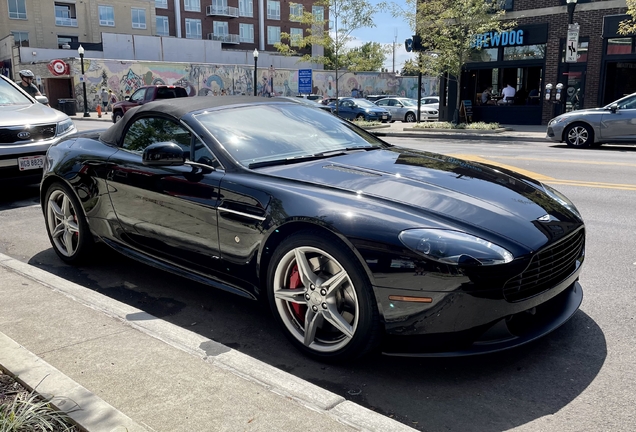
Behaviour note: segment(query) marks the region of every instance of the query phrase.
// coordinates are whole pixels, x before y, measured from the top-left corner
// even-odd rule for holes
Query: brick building
[[[577,62],[566,62],[566,44],[570,14],[565,0],[507,0],[505,18],[516,22],[513,28],[499,34],[488,33],[476,39],[476,48],[471,59],[465,66],[462,77],[461,100],[471,101],[474,121],[494,121],[504,124],[546,124],[553,117],[565,111],[603,106],[627,94],[636,92],[636,53],[634,47],[634,37],[618,35],[618,24],[627,17],[625,0],[578,0],[573,7],[572,22],[579,25],[578,49],[572,54]],[[442,106],[439,114],[448,119],[452,118],[455,107],[456,86],[454,81],[443,80]],[[509,104],[497,103],[505,83],[516,88],[516,97]],[[491,86],[496,100],[482,105],[482,91]],[[553,86],[548,99],[546,88],[549,84]],[[563,90],[556,91],[560,83]]]

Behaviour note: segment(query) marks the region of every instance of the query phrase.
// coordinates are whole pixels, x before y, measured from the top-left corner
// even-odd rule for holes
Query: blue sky
[[[395,47],[395,68],[396,72],[401,70],[405,61],[413,57],[411,53],[407,53],[404,45],[404,41],[412,36],[412,31],[405,19],[393,18],[389,13],[379,13],[374,16],[376,27],[359,29],[351,33],[355,40],[352,46],[359,46],[368,42],[378,42],[382,44],[392,44],[394,40],[397,40]],[[388,54],[385,60],[384,67],[389,71],[393,71],[393,58],[392,54]],[[393,0],[404,8],[407,7],[405,0]],[[370,0],[372,4],[377,4],[378,0]],[[397,32],[397,39],[395,36]]]

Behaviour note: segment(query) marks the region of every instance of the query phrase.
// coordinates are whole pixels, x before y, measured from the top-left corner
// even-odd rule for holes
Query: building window
[[[55,24],[58,26],[62,26],[77,27],[77,22],[75,8],[75,4],[55,3],[54,7],[55,9]]]
[[[200,0],[184,0],[184,10],[187,11],[201,12]]]
[[[12,31],[12,36],[13,34],[15,46],[24,47],[28,47],[29,45],[29,41],[28,32],[18,31]]]
[[[497,48],[483,48],[481,49],[473,49],[470,54],[468,62],[490,62],[497,61],[498,57],[499,49]]]
[[[78,44],[79,42],[78,37],[76,36],[68,36],[58,35],[57,40],[58,48],[60,49],[64,49],[65,44],[67,47],[72,44]]]
[[[14,19],[27,19],[26,6],[26,0],[8,0],[9,18]]]
[[[132,29],[146,29],[146,10],[137,8],[131,8],[132,18]]]
[[[246,17],[253,17],[253,0],[239,0],[239,16]]]
[[[168,7],[168,0],[155,0],[155,6],[156,8],[167,9]]]
[[[316,22],[323,22],[324,20],[324,6],[313,6],[312,9],[312,13]]]
[[[280,1],[268,0],[267,3],[267,19],[276,20],[280,20]]]
[[[156,16],[156,20],[157,34],[159,36],[169,36],[169,22],[168,17],[164,16]]]
[[[294,3],[290,3],[290,13],[289,20],[295,22],[300,22],[302,18],[303,14],[303,5]]]
[[[267,29],[267,43],[271,45],[280,42],[280,27],[276,26],[268,26]]]
[[[225,36],[229,34],[228,23],[229,22],[224,22],[214,21],[213,24],[213,32],[215,36]]]
[[[291,28],[290,31],[290,42],[291,46],[299,46],[301,41],[303,37],[303,29],[301,28]]]
[[[546,44],[538,44],[536,45],[531,45],[508,47],[504,47],[503,52],[503,61],[521,60],[540,59],[545,58]]]
[[[253,43],[254,41],[254,25],[252,24],[239,24],[239,41],[242,43]]]
[[[631,54],[632,52],[632,37],[627,37],[625,38],[608,38],[607,43],[607,47],[606,54],[610,55]]]
[[[191,39],[202,39],[202,34],[201,19],[192,19],[186,18],[185,21],[186,34],[186,38]]]
[[[114,14],[114,10],[113,6],[99,6],[98,9],[100,26],[105,26],[114,27],[115,25]]]

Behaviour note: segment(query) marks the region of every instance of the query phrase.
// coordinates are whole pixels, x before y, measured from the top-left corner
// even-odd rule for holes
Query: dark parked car
[[[13,185],[36,184],[40,182],[47,149],[62,138],[76,131],[73,121],[65,114],[48,106],[48,99],[43,96],[32,97],[3,75],[0,75],[0,182],[4,185]]]
[[[126,255],[249,299],[266,298],[284,333],[299,350],[320,360],[349,360],[377,350],[399,355],[461,355],[496,351],[527,343],[559,327],[576,312],[584,295],[578,281],[585,255],[585,226],[573,203],[551,187],[513,172],[437,154],[391,146],[351,123],[321,110],[273,98],[231,97],[161,100],[130,110],[121,121],[101,133],[93,132],[67,139],[49,149],[40,193],[46,228],[56,254],[70,264],[87,258],[95,241],[103,242]]]
[[[585,148],[599,146],[604,143],[613,142],[621,142],[636,143],[636,92],[600,108],[585,109],[572,111],[557,116],[548,123],[547,136],[550,140],[557,142],[565,142],[569,147]]]
[[[130,97],[125,100],[117,102],[112,106],[112,119],[114,123],[118,122],[123,116],[128,109],[156,100],[188,97],[187,90],[183,87],[163,85],[149,85],[137,89]]]
[[[339,104],[337,111],[335,110],[336,106],[334,101],[330,106],[333,106],[336,114],[345,119],[352,120],[379,121],[384,122],[388,122],[392,120],[392,116],[389,111],[365,99],[351,98],[341,98],[336,102]]]

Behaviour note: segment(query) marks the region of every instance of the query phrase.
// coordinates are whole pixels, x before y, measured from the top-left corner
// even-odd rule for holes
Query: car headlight
[[[438,229],[411,229],[400,232],[399,237],[400,241],[409,249],[432,260],[449,265],[493,265],[509,263],[515,258],[509,251],[491,242],[472,235],[457,231]]]
[[[71,119],[67,119],[57,123],[56,134],[58,136],[60,136],[68,134],[76,130],[75,126],[72,120]]]
[[[582,216],[574,204],[564,195],[555,189],[543,183],[541,183],[545,193],[555,200],[560,204],[565,207],[573,213],[580,219],[582,220]]]
[[[567,120],[567,117],[558,117],[553,119],[549,122],[548,126],[550,126],[564,121]]]

